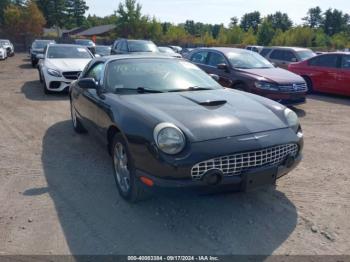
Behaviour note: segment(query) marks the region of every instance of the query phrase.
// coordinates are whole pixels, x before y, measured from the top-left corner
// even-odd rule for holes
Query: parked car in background
[[[112,47],[111,52],[112,55],[122,54],[135,53],[159,53],[159,49],[158,48],[152,41],[146,40],[138,40],[124,39],[120,39],[115,41]]]
[[[289,70],[293,72],[302,76],[306,81],[308,85],[310,92],[314,91],[321,92],[337,94],[350,96],[350,52],[340,52],[338,53],[329,53],[317,56],[302,62],[297,63],[289,65]]]
[[[49,44],[53,44],[57,43],[53,40],[35,40],[32,44],[29,51],[30,55],[31,63],[33,67],[36,67],[39,60],[37,56],[37,55],[44,54],[45,47]]]
[[[150,54],[142,54],[131,56],[113,56],[94,59],[70,88],[71,116],[74,130],[79,133],[86,131],[93,136],[104,142],[113,158],[114,175],[120,195],[128,201],[138,201],[146,189],[161,187],[198,187],[222,190],[225,186],[231,189],[244,191],[275,184],[276,180],[294,169],[302,158],[303,136],[297,115],[291,110],[273,101],[247,93],[223,88],[208,75],[196,66],[184,60]]]
[[[288,69],[289,64],[306,60],[307,59],[316,56],[316,54],[311,50],[306,48],[290,47],[266,47],[259,53],[277,66],[286,69]]]
[[[181,54],[175,52],[172,48],[168,47],[160,46],[162,47],[158,47],[158,48],[160,52],[173,57],[182,58]]]
[[[173,49],[176,53],[181,53],[182,49],[182,47],[178,46],[170,45],[169,47]]]
[[[227,87],[257,94],[266,97],[284,104],[295,104],[304,103],[306,99],[307,86],[303,78],[293,73],[283,69],[277,68],[267,60],[257,53],[242,49],[230,48],[201,48],[192,51],[188,57],[189,60],[197,65],[209,74],[213,74],[219,76],[218,82],[222,85]]]
[[[96,45],[95,48],[95,55],[97,54],[101,56],[106,56],[111,55],[111,46],[103,45]]]
[[[96,45],[95,44],[92,40],[88,39],[75,39],[75,44],[78,45],[84,46],[88,48],[92,54],[95,54],[95,49]]]
[[[39,55],[40,61],[38,66],[40,82],[43,84],[43,89],[46,94],[54,92],[60,92],[68,90],[69,86],[72,81],[76,80],[85,67],[91,60],[93,58],[93,54],[89,50],[88,48],[82,46],[62,44],[51,44],[48,45],[44,54]]]
[[[13,45],[10,40],[6,39],[0,39],[0,43],[6,50],[8,58],[10,56],[14,56],[15,54],[14,46]]]
[[[194,48],[183,48],[180,53],[183,57],[187,56],[187,54],[189,54],[192,50],[193,52]]]
[[[261,50],[265,47],[261,46],[246,46],[246,48],[244,49],[252,51],[259,53],[261,52]]]
[[[7,59],[7,50],[0,42],[0,60],[3,60]]]

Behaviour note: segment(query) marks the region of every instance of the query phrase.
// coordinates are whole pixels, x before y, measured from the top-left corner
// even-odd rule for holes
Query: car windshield
[[[86,48],[77,46],[50,46],[47,53],[47,57],[51,59],[62,59],[66,58],[73,59],[87,59],[92,58],[92,56],[88,50]]]
[[[153,58],[151,59],[137,59],[117,60],[110,63],[107,69],[107,87],[111,92],[136,91],[140,89],[150,92],[177,92],[189,90],[218,89],[222,87],[207,74],[196,66],[189,62],[170,59]]]
[[[310,50],[307,50],[303,51],[299,51],[297,52],[299,56],[301,59],[302,60],[304,61],[305,60],[313,57],[317,55],[316,54]]]
[[[95,49],[97,54],[104,55],[110,55],[111,51],[111,47],[109,46],[96,46],[96,48]]]
[[[259,54],[255,52],[242,50],[243,51],[236,51],[227,53],[227,56],[230,62],[234,68],[252,69],[267,68],[273,68],[274,66],[267,60]]]
[[[75,43],[79,45],[88,46],[94,46],[94,42],[90,40],[76,40]]]
[[[51,41],[35,41],[33,44],[33,48],[36,49],[43,49],[50,43],[54,43]]]
[[[0,44],[3,45],[10,45],[10,42],[7,40],[2,40],[1,42],[0,40]]]
[[[134,41],[130,40],[132,41],[128,41],[128,47],[130,52],[157,52],[159,51],[157,47],[153,42],[149,41],[139,41],[141,40]]]

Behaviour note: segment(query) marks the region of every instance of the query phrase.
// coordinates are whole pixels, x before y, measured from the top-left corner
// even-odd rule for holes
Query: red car
[[[299,63],[289,64],[289,70],[303,77],[306,81],[310,92],[314,91],[337,94],[350,96],[350,52],[338,52],[336,53],[331,53],[320,55]]]

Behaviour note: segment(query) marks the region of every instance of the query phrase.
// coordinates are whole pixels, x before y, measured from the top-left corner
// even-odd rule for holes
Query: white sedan
[[[43,55],[38,55],[39,60],[38,66],[40,82],[43,83],[44,91],[47,95],[49,93],[66,91],[68,90],[71,82],[77,79],[80,74],[93,57],[92,53],[85,47],[75,45],[59,44],[51,44],[47,46],[46,50]]]
[[[0,46],[0,60],[5,60],[7,57],[7,52],[6,48],[4,48],[1,44]]]

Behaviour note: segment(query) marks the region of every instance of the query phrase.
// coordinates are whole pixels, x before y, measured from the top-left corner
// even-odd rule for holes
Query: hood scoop
[[[227,102],[226,100],[222,99],[218,96],[213,95],[212,93],[210,94],[208,94],[202,91],[201,92],[197,91],[197,92],[189,94],[184,95],[180,95],[183,97],[197,104],[204,106],[220,106],[226,104]]]

